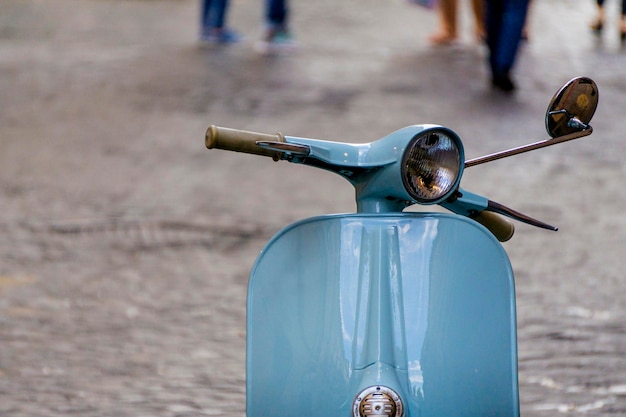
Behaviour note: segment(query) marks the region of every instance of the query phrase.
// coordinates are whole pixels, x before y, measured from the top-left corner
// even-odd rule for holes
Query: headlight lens
[[[405,150],[402,160],[402,178],[405,187],[410,196],[420,203],[432,203],[445,197],[457,184],[461,171],[461,154],[460,143],[448,132],[441,130],[428,130],[413,138]]]

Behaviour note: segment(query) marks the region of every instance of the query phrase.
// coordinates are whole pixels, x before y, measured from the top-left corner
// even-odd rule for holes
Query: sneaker
[[[290,34],[287,30],[269,30],[264,38],[256,43],[255,47],[256,51],[263,55],[286,54],[293,53],[297,49],[297,45]]]
[[[204,30],[201,36],[201,42],[209,46],[226,45],[238,43],[242,40],[242,36],[238,33],[232,30],[228,29],[215,29],[213,28],[211,29]]]

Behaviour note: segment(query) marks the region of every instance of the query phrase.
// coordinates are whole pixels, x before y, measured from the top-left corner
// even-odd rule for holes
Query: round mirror
[[[553,97],[548,107],[546,117],[546,128],[549,135],[553,138],[562,136],[584,130],[586,125],[590,122],[596,110],[598,103],[598,89],[596,84],[592,79],[585,77],[578,77],[571,80],[562,87]]]

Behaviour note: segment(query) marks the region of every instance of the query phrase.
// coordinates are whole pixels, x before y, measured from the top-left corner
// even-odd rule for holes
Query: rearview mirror
[[[592,79],[585,77],[578,77],[571,80],[562,87],[553,97],[548,107],[546,117],[546,129],[550,137],[554,138],[581,131],[589,128],[588,124],[591,120],[596,110],[598,103],[598,89],[596,84]]]

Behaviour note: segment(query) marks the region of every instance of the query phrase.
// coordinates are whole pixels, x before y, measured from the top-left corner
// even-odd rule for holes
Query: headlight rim
[[[403,151],[402,157],[400,158],[401,168],[401,178],[403,186],[406,192],[414,202],[423,205],[429,205],[441,203],[446,200],[458,189],[464,169],[464,150],[462,142],[460,138],[455,132],[448,128],[441,126],[435,126],[423,130],[413,136],[407,143]],[[458,169],[455,179],[447,190],[442,194],[435,198],[423,198],[416,195],[413,191],[413,187],[409,182],[406,172],[407,168],[407,160],[416,142],[425,136],[434,133],[441,134],[449,138],[455,146],[458,153]]]

